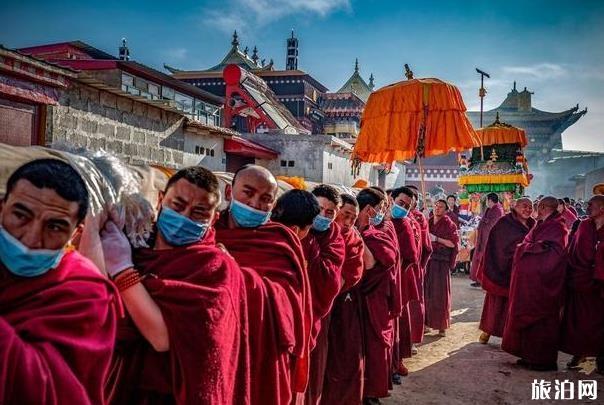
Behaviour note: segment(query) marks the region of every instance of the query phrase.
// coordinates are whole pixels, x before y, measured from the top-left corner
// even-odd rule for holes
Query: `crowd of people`
[[[266,168],[249,164],[239,169],[224,192],[229,208],[218,212],[222,197],[217,177],[208,170],[198,166],[181,169],[170,178],[157,203],[158,216],[146,248],[133,248],[125,234],[118,210],[110,209],[98,215],[88,215],[89,195],[83,180],[68,163],[45,158],[25,164],[10,175],[0,212],[0,403],[5,404],[376,404],[409,372],[403,362],[415,354],[427,331],[445,336],[450,325],[451,271],[455,266],[459,241],[458,227],[445,199],[436,201],[429,216],[418,210],[419,190],[410,186],[387,190],[369,186],[353,197],[323,183],[311,191],[291,190],[278,196],[278,183]],[[574,222],[554,197],[542,197],[537,205],[537,219],[533,219],[533,202],[525,198],[516,201],[511,212],[480,228],[484,236],[473,277],[487,290],[481,326],[485,344],[491,336],[503,336],[503,349],[521,358],[519,364],[538,370],[554,368],[558,348],[572,354],[575,367],[586,356],[604,355],[604,243],[604,195],[590,199],[585,218]],[[490,195],[489,211],[499,203]]]

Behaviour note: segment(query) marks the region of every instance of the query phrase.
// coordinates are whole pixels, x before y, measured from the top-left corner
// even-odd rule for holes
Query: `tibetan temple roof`
[[[322,95],[319,101],[320,106],[327,116],[335,117],[344,116],[361,116],[366,103],[357,95],[351,92],[339,92],[337,93],[326,93]]]
[[[355,66],[354,71],[352,75],[342,87],[338,91],[338,93],[353,93],[359,97],[365,104],[369,96],[373,90],[373,75],[371,75],[370,80],[370,84],[367,84],[361,76],[359,70],[358,58],[355,62]]]

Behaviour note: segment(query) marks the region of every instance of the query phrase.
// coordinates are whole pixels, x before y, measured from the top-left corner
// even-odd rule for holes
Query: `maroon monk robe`
[[[439,330],[444,330],[450,327],[451,294],[450,279],[450,270],[454,267],[457,254],[459,238],[458,232],[456,226],[447,216],[443,216],[438,222],[434,223],[434,217],[430,218],[429,223],[430,233],[440,238],[449,240],[457,247],[453,248],[449,248],[439,243],[433,242],[433,250],[426,273],[424,288],[425,312],[425,323],[428,327]]]
[[[290,230],[281,224],[270,222],[257,228],[240,228],[228,229],[227,224],[228,212],[216,223],[217,241],[223,244],[241,267],[245,279],[247,292],[250,348],[251,404],[272,404],[283,405],[288,404],[306,390],[309,366],[309,347],[312,324],[312,313],[310,288],[302,246],[297,236]]]
[[[522,243],[518,245],[513,259],[512,274],[509,292],[509,309],[502,342],[502,349],[533,364],[546,366],[556,363],[559,338],[560,316],[564,295],[564,284],[566,268],[566,249],[568,234],[564,221],[557,212],[546,219],[539,222],[527,235]]]
[[[481,219],[477,229],[476,246],[475,244],[470,271],[470,279],[476,282],[479,281],[478,272],[486,246],[491,229],[495,224],[504,214],[503,206],[499,203],[498,203],[486,210],[484,215]]]
[[[575,356],[599,356],[604,354],[604,299],[600,294],[600,287],[594,277],[597,245],[604,243],[604,227],[597,229],[593,220],[587,219],[581,222],[569,247],[566,283],[566,298],[561,333],[561,341],[560,350]]]
[[[304,252],[308,267],[313,313],[313,330],[311,336],[310,372],[308,388],[306,392],[306,404],[318,404],[320,400],[323,386],[327,357],[328,333],[330,319],[329,315],[333,302],[341,287],[341,272],[345,254],[344,240],[341,234],[339,225],[333,222],[327,231],[321,232],[311,230],[306,238],[302,240]]]
[[[415,220],[418,225],[420,241],[418,250],[419,256],[419,265],[417,269],[418,275],[419,299],[410,301],[409,308],[411,322],[412,338],[412,343],[419,343],[423,342],[425,317],[424,291],[425,275],[428,262],[432,252],[432,244],[429,235],[428,221],[424,215],[418,210],[415,209],[410,212],[410,216]]]
[[[418,285],[417,272],[413,270],[418,263],[419,257],[413,226],[410,218],[402,218],[400,219],[392,219],[397,235],[401,260],[400,273],[401,302],[403,309],[401,315],[398,319],[398,352],[398,356],[393,358],[394,370],[398,370],[402,359],[411,357],[412,338],[411,335],[411,322],[409,310],[409,302],[412,300],[418,300],[421,287]]]
[[[561,216],[566,226],[569,231],[571,230],[574,223],[577,219],[577,216],[571,211],[567,208],[565,208],[561,214]]]
[[[361,233],[364,242],[375,258],[376,264],[373,268],[366,270],[361,281],[360,286],[363,303],[363,329],[366,355],[365,360],[365,366],[364,397],[372,397],[377,398],[386,397],[391,383],[391,354],[393,343],[393,321],[392,314],[396,303],[393,296],[397,293],[392,290],[392,281],[397,272],[398,256],[397,248],[390,236],[383,232],[370,226]]]
[[[90,261],[73,250],[65,254],[57,268],[52,269],[43,275],[31,278],[24,278],[11,275],[0,263],[0,404],[46,404],[50,405],[77,404],[104,404],[103,384],[107,376],[114,345],[116,326],[115,292],[110,282],[104,278]]]
[[[145,277],[143,284],[161,311],[169,333],[169,352],[157,353],[128,318],[120,328],[114,370],[108,389],[113,404],[146,404],[150,403],[181,404],[197,403],[202,404],[249,403],[250,379],[246,299],[244,279],[238,266],[230,256],[215,246],[214,232],[210,231],[200,243],[165,250],[139,249],[134,252],[135,268]]]
[[[508,309],[508,296],[512,267],[512,263],[516,247],[524,238],[536,222],[530,217],[526,226],[519,220],[516,214],[512,211],[499,219],[491,231],[486,246],[479,275],[483,276],[479,279],[486,292],[480,324],[479,328],[490,335],[502,337]]]
[[[352,227],[348,232],[342,231],[345,243],[345,258],[342,270],[343,286],[341,292],[334,302],[331,314],[330,327],[328,331],[328,357],[321,400],[321,404],[358,404],[362,403],[364,370],[363,331],[361,308],[361,295],[357,285],[363,274],[363,260],[364,244],[358,231]]]
[[[449,209],[447,210],[445,215],[449,217],[453,222],[456,226],[458,229],[460,225],[459,214],[459,206],[455,205],[453,209]]]

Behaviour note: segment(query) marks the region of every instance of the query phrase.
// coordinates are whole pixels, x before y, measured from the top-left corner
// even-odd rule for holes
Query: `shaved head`
[[[539,219],[545,219],[551,215],[552,213],[557,212],[558,207],[559,203],[558,199],[552,196],[546,196],[540,200],[537,208],[539,216]]]
[[[530,217],[533,211],[533,205],[532,201],[528,198],[521,198],[516,200],[513,206],[513,210],[516,214],[520,218],[525,221]]]
[[[604,220],[604,195],[596,195],[591,198],[588,202],[587,209],[587,215],[591,218],[600,220]]]
[[[227,199],[234,199],[239,202],[261,211],[270,212],[275,204],[278,188],[278,184],[275,178],[269,170],[261,166],[255,165],[246,165],[239,169],[235,174],[232,183],[232,187],[227,189]]]

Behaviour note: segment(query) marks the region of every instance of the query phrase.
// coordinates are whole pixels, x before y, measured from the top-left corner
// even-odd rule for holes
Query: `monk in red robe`
[[[67,245],[87,213],[89,196],[83,180],[71,166],[59,160],[45,159],[30,162],[16,170],[9,178],[0,211],[0,404],[15,404],[104,404],[103,384],[107,376],[113,351],[116,327],[116,316],[113,286],[90,261]]]
[[[539,219],[537,224],[526,236],[523,242],[517,247],[513,261],[511,282],[509,292],[509,309],[503,336],[502,349],[520,358],[518,365],[541,371],[557,369],[557,357],[561,317],[560,317],[564,296],[564,285],[566,269],[566,247],[568,239],[568,231],[562,217],[557,211],[558,200],[553,197],[545,197],[539,201],[538,209]]]
[[[517,245],[523,241],[526,235],[536,222],[531,218],[532,210],[532,201],[527,198],[522,198],[516,201],[511,212],[500,218],[492,229],[486,246],[482,266],[478,274],[483,277],[479,280],[486,292],[479,329],[483,331],[479,339],[480,343],[487,344],[491,335],[502,337],[508,309],[508,297],[512,266],[512,262]]]
[[[563,199],[558,199],[558,206],[557,210],[560,214],[569,232],[571,231],[575,222],[578,219],[575,213],[572,212],[566,205]]]
[[[341,194],[342,204],[335,221],[340,227],[345,246],[345,257],[342,269],[342,287],[334,302],[330,318],[330,327],[328,333],[328,354],[321,403],[326,405],[338,403],[347,404],[360,404],[363,398],[364,374],[363,326],[361,300],[361,295],[358,284],[362,277],[365,263],[372,260],[371,255],[366,249],[360,234],[354,226],[359,213],[358,203],[353,196]]]
[[[588,201],[587,212],[588,218],[582,221],[569,246],[567,276],[566,297],[561,334],[561,351],[574,355],[568,367],[577,367],[585,356],[604,356],[604,299],[601,294],[601,289],[594,275],[596,264],[596,252],[599,245],[604,245],[604,196],[594,196]]]
[[[419,257],[418,246],[420,234],[415,227],[417,223],[409,217],[411,206],[411,191],[402,187],[392,190],[391,195],[392,200],[391,219],[396,231],[401,260],[400,268],[402,311],[399,321],[399,343],[398,358],[394,359],[396,363],[395,371],[399,374],[405,376],[408,372],[403,363],[403,359],[411,357],[412,353],[412,326],[409,308],[409,304],[412,300],[419,301],[419,294],[423,294],[419,272]],[[423,321],[421,326],[423,330]]]
[[[145,404],[149,403],[182,404],[201,403],[206,404],[249,403],[249,365],[246,297],[244,279],[234,259],[216,246],[212,227],[220,200],[219,180],[208,170],[198,165],[180,170],[170,178],[158,204],[158,217],[155,227],[156,231],[149,242],[151,248],[139,249],[132,254],[128,240],[115,223],[109,221],[101,235],[106,271],[114,279],[129,315],[118,333],[118,343],[114,370],[108,389],[113,404]]]
[[[426,305],[425,323],[428,328],[439,330],[439,336],[445,336],[445,330],[450,327],[451,293],[450,269],[454,268],[457,254],[459,239],[457,228],[446,214],[447,206],[445,200],[438,200],[434,205],[433,217],[429,221],[430,236],[433,249],[425,276],[424,293],[425,307]]]
[[[318,404],[321,398],[328,352],[328,332],[330,320],[329,314],[334,300],[340,291],[341,283],[341,273],[345,252],[344,240],[339,225],[333,221],[338,213],[341,203],[340,195],[334,187],[323,184],[314,188],[312,193],[319,202],[320,212],[314,219],[312,227],[307,237],[303,239],[302,243],[308,268],[313,310],[313,329],[311,338],[310,376],[308,389],[306,393],[306,404]]]
[[[470,271],[470,279],[473,281],[472,286],[479,287],[480,283],[478,279],[478,272],[486,247],[486,245],[491,229],[499,219],[505,214],[502,206],[499,202],[499,196],[495,193],[489,193],[487,196],[487,209],[484,215],[481,219],[477,229],[476,243],[473,254]]]
[[[251,382],[251,404],[289,404],[293,399],[300,400],[307,387],[309,364],[309,351],[312,323],[311,293],[303,250],[298,234],[288,227],[275,222],[269,222],[278,187],[275,179],[269,171],[262,167],[254,165],[245,165],[235,174],[232,185],[226,188],[227,199],[231,201],[228,210],[224,211],[216,225],[217,241],[223,244],[239,264],[245,277],[248,302]]]
[[[418,208],[418,193],[416,188],[409,186],[408,188],[413,194],[411,217],[418,223],[420,234],[420,246],[418,250],[420,259],[419,264],[419,269],[418,285],[420,288],[420,295],[418,300],[412,300],[409,304],[410,314],[412,326],[412,353],[416,354],[418,350],[415,344],[422,343],[424,334],[425,312],[424,294],[425,284],[425,275],[429,259],[432,253],[432,243],[430,239],[429,225],[427,219]]]
[[[458,205],[457,204],[457,196],[453,194],[449,195],[448,195],[446,199],[448,208],[446,214],[455,224],[459,229],[460,226],[460,221],[461,223],[459,216],[460,209]]]
[[[386,200],[385,194],[373,189],[363,189],[356,197],[359,204],[359,216],[356,223],[364,242],[371,254],[372,258],[368,264],[360,286],[363,305],[363,325],[365,348],[365,365],[364,398],[366,403],[379,403],[379,399],[388,396],[388,391],[391,386],[392,364],[391,354],[393,345],[393,315],[401,304],[395,299],[399,293],[392,290],[393,282],[397,274],[398,256],[397,248],[392,239],[388,234],[375,228],[383,219],[382,210]]]

